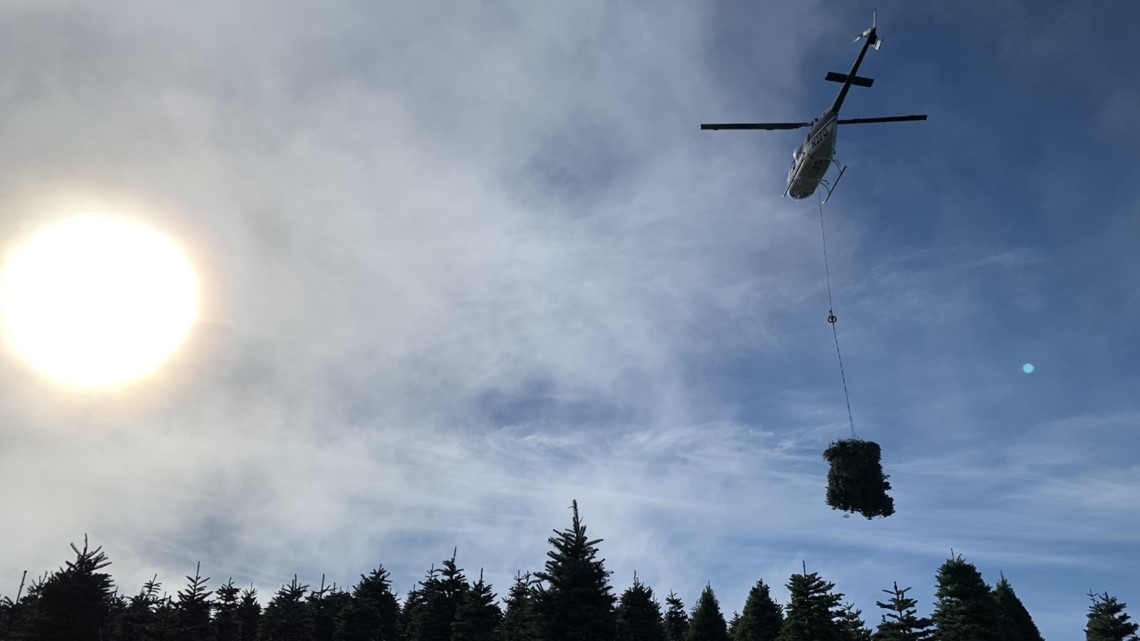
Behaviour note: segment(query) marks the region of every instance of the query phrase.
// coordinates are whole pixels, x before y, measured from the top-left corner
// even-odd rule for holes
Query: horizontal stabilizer
[[[893,116],[885,117],[860,118],[848,119],[838,119],[836,123],[842,125],[853,124],[861,124],[880,123],[893,122],[916,121],[924,121],[928,119],[926,114],[918,115]]]
[[[848,75],[835,72],[828,72],[824,80],[841,83],[845,83],[848,79]],[[852,85],[864,87],[871,87],[874,81],[872,78],[854,76],[851,80]]]
[[[759,130],[771,130],[794,129],[806,127],[813,123],[801,122],[799,123],[723,123],[701,124],[701,130],[728,130],[732,129]]]

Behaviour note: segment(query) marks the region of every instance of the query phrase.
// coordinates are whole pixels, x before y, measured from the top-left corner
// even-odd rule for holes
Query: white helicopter
[[[877,10],[873,15],[872,27],[856,37],[855,41],[866,40],[848,75],[828,71],[825,80],[844,83],[833,103],[818,117],[810,122],[780,123],[714,123],[701,125],[702,130],[738,129],[765,130],[795,129],[805,127],[810,129],[803,143],[795,149],[784,196],[801,199],[811,196],[822,182],[827,191],[826,202],[846,169],[835,160],[836,132],[837,125],[911,121],[927,120],[927,114],[868,118],[838,119],[838,113],[851,86],[871,87],[874,79],[858,76],[857,71],[869,47],[874,47],[877,51],[882,43],[876,32]],[[833,163],[840,171],[833,183],[829,183],[824,177]]]

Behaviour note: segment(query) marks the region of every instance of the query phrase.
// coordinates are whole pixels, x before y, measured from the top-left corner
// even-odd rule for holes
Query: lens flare
[[[1026,374],[1030,374],[1034,372],[1035,368],[1032,363],[1025,363],[1022,367],[1023,372]]]

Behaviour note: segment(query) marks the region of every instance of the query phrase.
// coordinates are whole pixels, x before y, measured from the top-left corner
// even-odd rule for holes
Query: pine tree
[[[242,590],[234,583],[232,577],[215,591],[213,626],[214,633],[213,637],[214,641],[240,641],[239,601]]]
[[[207,637],[210,626],[210,617],[212,606],[210,598],[212,591],[205,589],[209,578],[203,579],[200,574],[200,562],[196,567],[196,573],[194,577],[187,576],[186,579],[190,582],[186,589],[177,592],[178,601],[173,604],[173,621],[175,633],[174,641],[199,641]]]
[[[157,579],[157,575],[150,580],[146,581],[138,594],[127,599],[119,609],[118,632],[117,638],[121,641],[138,641],[155,638],[156,612],[162,600],[160,596],[161,584]]]
[[[538,589],[538,613],[545,641],[595,641],[612,638],[615,632],[614,600],[608,580],[609,573],[604,569],[604,559],[597,559],[598,545],[603,539],[589,540],[586,535],[586,528],[580,520],[576,500],[572,504],[573,515],[571,528],[564,530],[548,540],[554,549],[548,552],[544,570],[535,576],[547,584]]]
[[[404,617],[408,622],[407,641],[450,641],[451,629],[460,600],[470,587],[461,569],[457,567],[455,560],[456,554],[454,550],[452,558],[444,561],[441,569],[431,568],[425,580],[420,584],[418,598],[404,609]]]
[[[789,602],[785,609],[785,618],[778,637],[778,641],[846,641],[837,620],[841,615],[840,603],[843,597],[841,593],[833,593],[834,584],[823,580],[815,572],[809,573],[792,574],[787,585],[790,592]]]
[[[769,587],[760,579],[749,593],[733,637],[734,641],[775,641],[780,631],[783,621],[783,616],[781,608],[771,597]]]
[[[1085,629],[1086,641],[1137,641],[1138,624],[1130,621],[1130,616],[1124,612],[1126,604],[1119,602],[1116,598],[1105,593],[1099,595],[1089,592],[1092,603],[1089,609],[1087,625]]]
[[[700,596],[691,616],[688,630],[685,637],[685,641],[728,641],[726,623],[712,588],[708,583]]]
[[[615,637],[617,641],[665,641],[665,632],[660,607],[654,598],[652,589],[640,582],[635,573],[633,585],[622,594],[619,600],[616,612],[617,629]]]
[[[731,640],[735,640],[737,636],[741,620],[741,616],[739,612],[734,611],[728,622],[727,631],[728,638]]]
[[[518,572],[505,600],[505,609],[504,618],[500,628],[501,637],[503,641],[538,641],[540,632],[537,611],[537,598],[534,583],[529,573],[525,574]]]
[[[666,598],[667,609],[664,616],[664,624],[667,641],[684,641],[686,635],[689,627],[689,617],[682,600],[679,596],[672,592]]]
[[[272,599],[263,612],[258,630],[257,641],[310,641],[313,632],[311,615],[304,598],[309,586],[298,583],[296,575],[290,584],[282,586]]]
[[[929,618],[918,618],[916,609],[917,601],[906,596],[906,592],[910,590],[910,587],[900,589],[895,581],[892,590],[882,590],[892,596],[888,602],[876,602],[877,606],[888,611],[884,615],[874,635],[875,641],[928,641],[933,637],[930,629],[933,624]]]
[[[848,641],[871,641],[872,635],[871,631],[867,628],[862,618],[862,614],[861,610],[856,609],[853,604],[849,603],[844,605],[840,612],[837,622],[841,630],[842,638]]]
[[[309,593],[306,603],[312,619],[314,641],[332,641],[335,633],[336,624],[341,612],[350,600],[351,596],[334,585],[330,586],[325,585],[325,577],[322,575],[320,588]]]
[[[997,618],[997,607],[992,593],[975,566],[962,560],[960,555],[949,559],[939,568],[937,576],[937,599],[932,618],[939,641],[997,641],[999,634]]]
[[[998,617],[999,641],[1044,641],[1029,613],[1013,590],[1007,579],[1002,575],[999,581],[995,586],[993,592]]]
[[[92,641],[109,637],[111,633],[110,616],[115,606],[114,587],[110,574],[98,571],[108,566],[110,562],[100,547],[90,551],[86,535],[82,551],[71,543],[76,559],[48,577],[37,589],[37,614],[33,626],[35,638],[44,641]]]
[[[492,592],[491,586],[484,582],[481,570],[479,579],[461,595],[452,626],[451,641],[493,641],[498,638],[498,630],[503,618],[501,610],[495,602],[496,595]]]
[[[243,590],[239,601],[237,614],[239,625],[239,641],[255,641],[260,624],[262,610],[256,589],[251,586]]]
[[[343,609],[334,639],[338,641],[400,641],[402,637],[400,630],[400,607],[392,591],[388,572],[380,566],[367,576],[362,575],[359,583],[354,587],[351,602]]]

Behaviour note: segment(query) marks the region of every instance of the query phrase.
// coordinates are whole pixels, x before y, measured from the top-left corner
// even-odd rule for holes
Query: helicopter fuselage
[[[793,153],[793,161],[788,176],[786,194],[795,199],[807,198],[813,194],[829,169],[835,155],[837,127],[837,114],[830,108],[814,121],[804,141]]]

